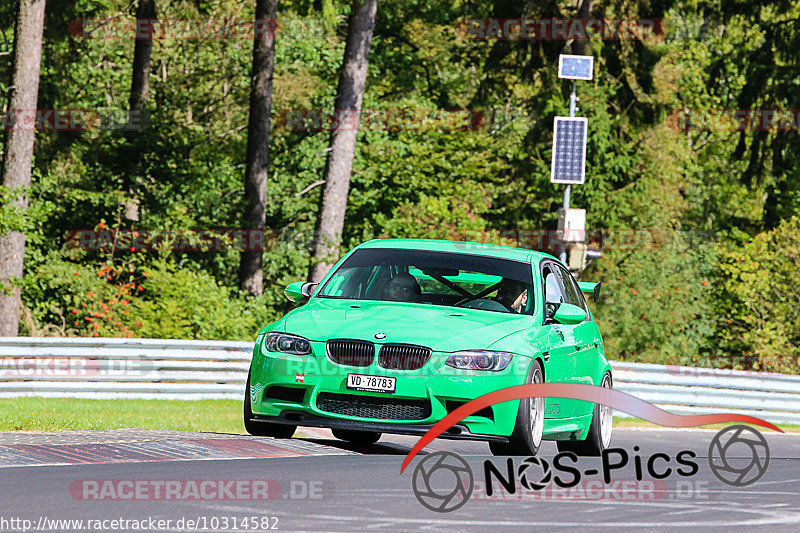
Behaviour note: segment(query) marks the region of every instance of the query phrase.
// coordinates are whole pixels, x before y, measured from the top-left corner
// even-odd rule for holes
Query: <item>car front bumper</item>
[[[524,383],[531,360],[519,354],[504,371],[463,371],[444,365],[449,353],[433,352],[428,362],[420,370],[388,370],[375,363],[366,367],[339,365],[327,359],[324,342],[312,342],[312,356],[297,356],[263,352],[257,346],[251,371],[250,397],[253,419],[278,423],[406,434],[423,434],[455,408],[486,393]],[[465,418],[443,438],[502,440],[513,432],[519,401],[510,401],[497,404]],[[352,373],[396,378],[396,389],[394,393],[364,392],[346,389],[347,375]]]

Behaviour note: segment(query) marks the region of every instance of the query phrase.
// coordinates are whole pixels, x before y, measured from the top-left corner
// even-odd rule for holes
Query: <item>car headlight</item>
[[[280,333],[271,333],[266,336],[264,344],[267,351],[274,352],[298,355],[307,355],[311,353],[311,347],[310,342],[306,339],[298,336]]]
[[[448,357],[445,364],[454,368],[466,370],[475,370],[498,371],[505,369],[512,360],[513,354],[507,352],[503,352],[483,350],[467,350],[455,352]]]

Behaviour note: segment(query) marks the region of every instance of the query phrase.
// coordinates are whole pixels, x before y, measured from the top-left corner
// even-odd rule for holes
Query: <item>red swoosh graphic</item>
[[[732,414],[686,415],[678,415],[670,413],[634,396],[613,389],[583,384],[553,383],[519,385],[491,392],[477,398],[456,409],[432,427],[411,450],[402,464],[401,473],[418,453],[435,438],[464,418],[486,407],[502,402],[532,397],[568,398],[588,401],[608,406],[631,415],[663,426],[674,427],[691,427],[717,423],[734,422],[743,422],[761,426],[783,433],[781,429],[766,421],[752,416]]]

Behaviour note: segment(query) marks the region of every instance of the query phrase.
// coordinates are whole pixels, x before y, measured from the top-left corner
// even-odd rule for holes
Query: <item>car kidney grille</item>
[[[344,415],[366,418],[400,420],[420,420],[428,418],[431,414],[431,406],[429,400],[421,400],[366,396],[331,393],[320,393],[317,398],[317,407],[323,411]]]
[[[381,347],[379,355],[379,365],[384,368],[399,370],[415,370],[423,367],[430,357],[431,353],[431,349],[426,347],[413,345],[395,344],[386,344]]]
[[[368,341],[348,340],[329,340],[327,343],[327,350],[329,358],[334,362],[339,364],[360,367],[365,367],[369,366],[373,363],[375,352],[374,344]]]

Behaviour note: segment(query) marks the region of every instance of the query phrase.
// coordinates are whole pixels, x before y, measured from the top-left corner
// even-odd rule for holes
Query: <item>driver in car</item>
[[[421,289],[417,281],[411,274],[405,273],[398,273],[387,285],[384,293],[386,300],[402,302],[416,302],[421,294]]]
[[[521,282],[505,278],[497,293],[495,300],[503,305],[515,313],[523,313],[527,304],[528,290],[525,284]]]

